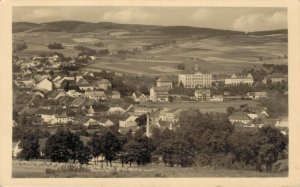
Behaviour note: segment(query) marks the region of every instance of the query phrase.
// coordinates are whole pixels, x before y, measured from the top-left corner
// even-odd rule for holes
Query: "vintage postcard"
[[[1,162],[0,185],[6,186],[43,185],[163,186],[167,185],[218,186],[300,186],[299,174],[299,133],[298,98],[300,6],[299,1],[158,1],[114,1],[110,2],[82,1],[69,2],[65,1],[48,2],[16,0],[0,2],[4,29],[0,30],[3,65],[1,76]]]

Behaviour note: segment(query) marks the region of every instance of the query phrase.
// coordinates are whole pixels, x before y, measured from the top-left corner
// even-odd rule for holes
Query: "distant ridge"
[[[194,27],[190,26],[160,26],[152,25],[130,24],[121,24],[109,22],[100,22],[96,23],[80,21],[66,21],[58,21],[42,23],[38,24],[39,23],[23,22],[13,22],[12,27],[13,33],[29,31],[27,32],[59,32],[63,31],[73,33],[93,32],[99,29],[104,29],[138,31],[158,31],[163,33],[167,35],[204,35],[208,36],[225,35],[229,35],[244,34],[244,32],[227,30],[207,28]],[[282,30],[249,32],[248,34],[258,35],[281,34],[286,34],[288,29],[280,29]]]
[[[260,31],[250,32],[246,34],[259,35],[264,35],[279,34],[288,34],[288,29],[280,29],[278,30],[264,31]]]

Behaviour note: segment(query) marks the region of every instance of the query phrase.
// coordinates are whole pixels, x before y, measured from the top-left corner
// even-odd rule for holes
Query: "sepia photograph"
[[[300,23],[300,2],[256,1],[252,4],[247,1],[216,1],[210,2],[180,1],[114,1],[110,2],[80,1],[72,3],[62,0],[50,3],[34,0],[9,0],[0,2],[0,15],[3,28],[0,32],[0,54],[3,65],[0,69],[1,93],[0,134],[0,186],[60,185],[117,186],[201,186],[228,187],[235,186],[300,186],[299,175],[299,122],[299,75]]]
[[[13,75],[12,178],[65,178],[69,177],[82,178],[108,178],[199,177],[287,177],[289,169],[288,76],[288,42],[287,9],[275,7],[159,7],[83,6],[79,7],[65,6],[52,7],[20,6],[12,9],[12,71]]]

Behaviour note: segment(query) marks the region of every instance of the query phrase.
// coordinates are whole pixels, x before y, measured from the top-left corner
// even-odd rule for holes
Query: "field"
[[[83,166],[83,169],[75,171],[73,167],[66,172],[67,169],[55,169],[50,166],[42,167],[38,166],[37,162],[33,163],[26,163],[26,166],[19,166],[18,161],[14,161],[13,166],[12,177],[17,178],[67,178],[71,177],[94,178],[122,178],[126,177],[137,178],[146,178],[165,177],[169,178],[176,177],[240,177],[288,177],[288,171],[275,172],[271,173],[262,172],[258,172],[254,170],[246,170],[241,169],[237,170],[233,169],[216,169],[212,167],[191,167],[187,168],[177,167],[170,167],[162,165],[155,164],[151,164],[144,166],[139,166],[134,165],[130,167],[126,165],[123,167],[118,163],[113,163],[113,167],[107,166],[100,167],[102,166],[98,165],[97,167],[93,166]],[[46,173],[46,169],[48,170]]]
[[[265,63],[272,63],[276,64],[288,62],[283,57],[287,52],[287,34],[267,35],[257,36],[247,35],[213,36],[204,38],[189,36],[169,36],[164,33],[158,32],[137,32],[122,30],[99,29],[92,32],[81,33],[57,32],[22,32],[13,34],[13,39],[26,41],[28,48],[15,54],[21,57],[26,57],[36,55],[45,52],[52,52],[56,51],[61,52],[66,56],[75,57],[78,53],[73,46],[82,45],[97,50],[105,48],[113,53],[119,50],[132,50],[136,48],[142,51],[135,55],[130,55],[121,59],[115,56],[110,56],[104,57],[98,56],[97,61],[86,68],[97,71],[103,69],[117,71],[115,72],[145,75],[156,75],[169,73],[176,74],[182,72],[176,68],[176,65],[183,62],[188,70],[196,64],[199,64],[200,69],[208,71],[212,73],[230,73],[240,71],[245,68],[258,67]],[[54,50],[48,49],[47,44],[54,42],[61,42],[66,46],[64,50]],[[142,46],[165,42],[169,40],[174,40],[177,42],[158,46],[148,50],[142,50]],[[101,41],[106,47],[99,48],[94,44]],[[259,57],[263,57],[261,62]]]
[[[228,106],[229,107],[230,106],[238,108],[243,104],[248,104],[248,106],[256,106],[258,103],[256,101],[248,100],[231,100],[233,101],[215,102],[183,102],[163,103],[146,103],[147,106],[151,106],[158,107],[163,108],[161,107],[174,108],[186,109],[191,108],[197,108],[202,112],[216,112],[225,113]]]

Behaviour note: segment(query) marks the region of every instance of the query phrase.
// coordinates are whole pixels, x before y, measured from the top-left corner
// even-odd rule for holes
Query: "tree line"
[[[152,136],[149,138],[145,136],[145,124],[142,116],[140,119],[140,128],[134,133],[130,130],[124,134],[118,133],[118,128],[108,129],[100,134],[93,134],[88,141],[84,143],[78,134],[73,133],[65,129],[61,129],[47,139],[44,151],[44,157],[49,159],[54,162],[60,162],[77,161],[82,164],[88,164],[93,157],[96,165],[99,160],[111,165],[117,159],[122,165],[135,163],[138,165],[144,165],[152,162],[158,157],[167,166],[171,167],[175,165],[183,167],[200,166],[210,166],[224,168],[236,168],[247,167],[261,171],[264,165],[270,172],[274,163],[279,159],[287,158],[286,148],[288,144],[288,138],[277,129],[270,126],[263,127],[252,131],[237,131],[233,125],[227,120],[226,114],[210,113],[202,113],[195,109],[192,109],[187,111],[183,111],[180,115],[179,121],[172,131],[167,128],[163,130],[155,127],[152,131]],[[27,160],[39,158],[40,154],[38,143],[38,136],[31,131],[23,136],[20,141],[20,147],[22,149],[19,155],[22,158]]]

